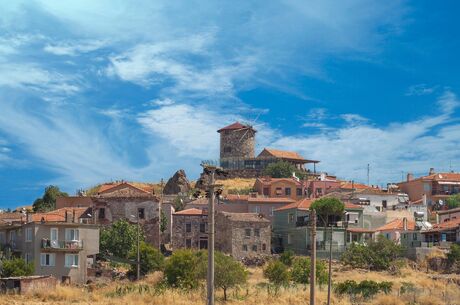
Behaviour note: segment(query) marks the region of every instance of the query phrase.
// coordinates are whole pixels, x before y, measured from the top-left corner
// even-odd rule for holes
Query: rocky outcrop
[[[186,194],[191,190],[191,186],[190,183],[187,178],[184,170],[180,169],[169,179],[164,188],[163,192],[165,195]]]

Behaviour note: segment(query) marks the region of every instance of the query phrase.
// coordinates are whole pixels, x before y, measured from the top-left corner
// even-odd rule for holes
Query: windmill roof
[[[252,129],[252,127],[248,125],[244,125],[239,122],[235,122],[235,123],[229,125],[218,130],[217,132],[219,133],[226,130],[237,130],[241,129],[250,128]]]

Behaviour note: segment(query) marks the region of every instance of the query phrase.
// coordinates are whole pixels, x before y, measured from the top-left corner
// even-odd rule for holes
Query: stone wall
[[[250,158],[254,158],[255,154],[255,131],[251,129],[244,128],[239,130],[225,130],[220,133],[220,159],[222,160],[229,161],[233,159]],[[226,148],[232,149],[227,152]]]
[[[186,248],[186,240],[189,239],[191,240],[191,248],[196,249],[200,249],[200,240],[207,241],[208,237],[207,219],[207,215],[173,215],[172,234],[172,249],[175,250],[183,248]],[[205,224],[206,228],[205,232],[200,232],[200,226],[201,222]],[[186,223],[191,223],[191,232],[186,232]]]

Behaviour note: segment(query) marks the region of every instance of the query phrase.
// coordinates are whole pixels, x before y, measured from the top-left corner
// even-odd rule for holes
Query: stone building
[[[215,246],[217,250],[230,254],[236,259],[241,259],[247,257],[252,257],[264,255],[269,255],[271,252],[271,228],[270,221],[259,214],[253,213],[233,213],[221,212],[216,215],[216,242]]]
[[[200,249],[207,249],[208,243],[208,236],[207,211],[199,209],[192,208],[173,213],[172,230],[172,247],[173,251],[181,248]]]
[[[237,122],[216,131],[220,134],[220,158],[222,166],[225,167],[231,166],[243,159],[255,157],[255,135],[256,131],[251,126],[247,126]]]

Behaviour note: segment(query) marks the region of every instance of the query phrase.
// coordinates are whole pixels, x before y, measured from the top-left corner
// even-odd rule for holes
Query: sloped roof
[[[245,195],[231,194],[227,194],[224,199],[230,201],[247,201],[249,197],[249,195]]]
[[[311,205],[316,199],[305,198],[298,201],[282,207],[275,210],[276,211],[291,209],[308,210],[310,209]],[[344,203],[345,207],[345,209],[363,209],[361,206],[349,203]]]
[[[261,157],[261,155],[264,151],[277,158],[284,159],[294,160],[303,161],[307,161],[300,155],[296,152],[290,151],[279,150],[267,148],[263,148],[265,149],[260,153],[258,157]]]
[[[460,207],[456,208],[450,209],[449,210],[445,210],[437,211],[436,213],[440,215],[455,213],[460,212]]]
[[[460,173],[437,173],[435,174],[429,175],[421,178],[425,180],[445,181],[460,181]]]
[[[249,197],[248,199],[248,203],[279,203],[286,204],[295,202],[295,200],[291,198],[283,197],[254,197]]]
[[[90,209],[91,208],[84,207],[82,208],[65,208],[57,209],[52,211],[41,213],[37,213],[31,214],[31,221],[34,222],[39,222],[43,220],[47,222],[62,222],[66,221],[66,212],[71,212],[73,216],[74,212],[77,219],[82,217],[86,218],[88,217],[86,217]]]
[[[378,189],[376,188],[372,188],[374,187],[370,186],[360,183],[349,181],[342,181],[340,187],[343,189],[352,189],[359,190],[374,189]]]
[[[104,184],[100,186],[97,193],[99,194],[106,193],[110,192],[113,189],[122,185],[125,185],[131,187],[140,191],[140,192],[149,193],[147,194],[153,193],[153,186],[148,184],[138,183],[122,182],[118,182],[116,183]]]
[[[460,218],[455,218],[457,219],[452,219],[446,222],[443,222],[438,224],[434,224],[431,230],[427,230],[430,231],[441,231],[445,230],[454,229],[460,226]]]
[[[217,132],[219,133],[226,130],[236,130],[250,128],[254,130],[255,131],[252,127],[248,125],[244,125],[239,122],[235,122],[235,123],[229,125],[218,130]]]
[[[270,223],[270,220],[269,220],[261,215],[256,213],[238,213],[224,212],[220,212],[221,214],[227,218],[232,221],[251,222],[261,222]]]
[[[298,186],[301,186],[301,182],[293,177],[287,178],[281,178],[263,177],[259,177],[261,178],[257,178],[256,181],[259,181],[262,185],[267,186],[272,184],[276,182],[281,182],[294,183]]]
[[[207,212],[204,210],[195,208],[192,208],[188,209],[173,213],[173,215],[186,216],[196,216],[207,215]]]
[[[380,231],[388,231],[403,230],[404,228],[404,220],[400,218],[397,218],[376,229],[375,231],[379,232]],[[415,230],[415,225],[416,225],[415,221],[406,218],[407,220],[407,229],[410,230]]]

